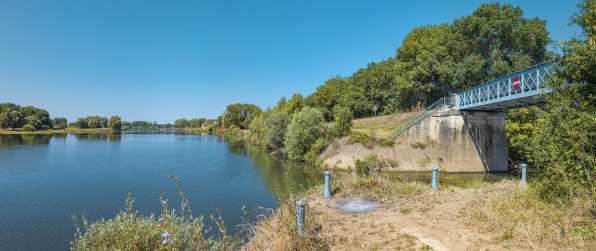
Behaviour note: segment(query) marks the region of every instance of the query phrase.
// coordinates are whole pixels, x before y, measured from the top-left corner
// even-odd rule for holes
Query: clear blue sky
[[[368,64],[394,56],[403,39],[413,28],[429,24],[450,23],[455,19],[471,14],[483,1],[320,1],[141,1],[137,0],[111,1],[0,1],[0,103],[9,102],[47,109],[52,117],[65,117],[70,121],[90,115],[106,116],[119,115],[125,121],[143,120],[167,123],[179,118],[216,118],[229,103],[253,103],[264,109],[269,105],[274,106],[282,95],[288,97],[297,92],[307,96],[326,80],[336,75],[347,76]],[[567,26],[569,17],[576,12],[578,1],[545,0],[506,2],[522,8],[526,17],[545,19],[552,38],[558,41],[568,39],[579,28]]]

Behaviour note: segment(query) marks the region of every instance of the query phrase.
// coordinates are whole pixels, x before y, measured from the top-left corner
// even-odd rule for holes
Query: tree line
[[[8,128],[14,129],[16,128],[20,128],[26,125],[30,125],[37,130],[42,129],[46,129],[53,128],[53,120],[49,118],[51,117],[47,110],[36,108],[33,106],[20,107],[22,106],[12,103],[0,103],[0,126],[4,131]]]
[[[596,0],[584,0],[578,6],[579,12],[572,16],[570,25],[578,25],[583,31],[567,41],[553,43],[546,28],[546,21],[538,18],[525,18],[521,8],[499,3],[483,4],[469,15],[444,24],[422,26],[414,29],[405,37],[394,56],[377,63],[371,62],[365,67],[346,77],[337,76],[328,80],[313,93],[305,98],[300,94],[293,94],[291,98],[282,97],[273,109],[269,107],[264,111],[252,104],[231,104],[226,109],[224,127],[230,131],[243,129],[248,130],[248,140],[265,148],[280,149],[289,159],[304,160],[322,149],[320,145],[328,141],[331,136],[341,136],[346,130],[333,130],[323,126],[322,122],[339,121],[348,126],[352,118],[368,117],[374,115],[373,106],[378,106],[378,114],[385,115],[403,112],[419,104],[428,105],[439,99],[543,62],[554,62],[555,75],[547,85],[558,91],[544,95],[549,101],[548,105],[509,110],[506,116],[508,143],[512,155],[533,161],[545,176],[559,186],[564,179],[568,187],[578,183],[594,188],[596,177],[596,70]],[[209,125],[210,130],[218,133],[222,119],[220,115],[217,120]],[[556,51],[547,51],[548,44],[555,46]]]

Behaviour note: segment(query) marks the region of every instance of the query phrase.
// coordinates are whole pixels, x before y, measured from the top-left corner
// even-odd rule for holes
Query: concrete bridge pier
[[[501,112],[475,111],[458,111],[452,108],[442,108],[419,122],[395,138],[396,142],[409,143],[430,144],[437,148],[434,152],[428,151],[428,156],[439,154],[439,156],[431,156],[440,160],[439,169],[449,172],[504,172],[508,170],[508,151],[505,127],[505,113]]]

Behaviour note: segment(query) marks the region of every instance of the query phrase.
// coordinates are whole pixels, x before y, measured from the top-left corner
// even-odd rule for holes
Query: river
[[[170,207],[178,208],[182,200],[176,181],[170,177],[170,173],[179,178],[185,194],[189,200],[194,214],[205,215],[206,227],[212,227],[211,233],[217,233],[215,224],[209,219],[209,214],[217,215],[216,207],[222,209],[222,216],[230,230],[243,221],[241,209],[244,204],[249,210],[255,206],[275,207],[276,179],[284,192],[290,187],[298,188],[322,183],[323,170],[312,165],[275,158],[262,151],[245,146],[242,141],[208,135],[196,135],[175,131],[147,131],[116,134],[21,135],[0,135],[0,190],[2,194],[0,202],[0,250],[68,250],[76,230],[70,214],[87,215],[89,221],[112,218],[125,208],[125,201],[129,192],[135,200],[133,210],[145,215],[161,213],[159,196],[163,194],[170,200]]]

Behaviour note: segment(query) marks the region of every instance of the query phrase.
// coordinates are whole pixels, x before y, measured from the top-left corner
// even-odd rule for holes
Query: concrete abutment
[[[451,108],[444,108],[434,112],[395,138],[396,143],[425,144],[433,144],[437,149],[427,155],[441,160],[439,166],[441,170],[449,172],[503,172],[508,170],[508,151],[505,127],[505,113],[501,112],[469,111],[458,111]]]

